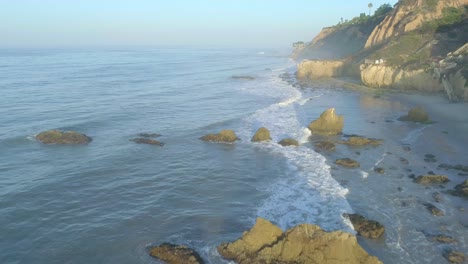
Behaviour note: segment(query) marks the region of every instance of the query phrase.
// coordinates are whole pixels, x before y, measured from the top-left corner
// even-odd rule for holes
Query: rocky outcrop
[[[65,132],[57,130],[49,130],[40,133],[36,135],[36,139],[41,142],[45,144],[86,144],[92,141],[92,139],[86,135],[73,131],[65,131]]]
[[[381,174],[384,174],[385,173],[385,169],[381,167],[375,167],[374,170],[374,172]]]
[[[423,108],[419,107],[416,107],[409,110],[408,114],[399,118],[400,121],[406,121],[422,123],[427,122],[429,121],[429,117],[425,110]]]
[[[360,167],[360,166],[359,162],[356,161],[349,158],[344,158],[342,159],[337,159],[335,162],[335,164],[350,168],[355,168]]]
[[[153,139],[147,138],[135,138],[130,140],[138,144],[146,144],[153,145],[162,146],[165,144],[161,142]]]
[[[203,264],[204,262],[198,253],[194,251],[194,250],[182,245],[176,245],[168,243],[164,243],[152,248],[150,252],[150,256],[161,260],[169,264]]]
[[[341,133],[344,125],[344,117],[341,115],[336,115],[335,108],[329,108],[321,114],[318,119],[310,123],[308,127],[313,134],[326,135],[336,135]]]
[[[453,263],[460,264],[465,262],[466,258],[465,254],[461,252],[455,251],[449,251],[445,256],[446,259],[451,263]]]
[[[455,186],[455,187],[454,191],[450,192],[454,195],[468,198],[468,180],[465,180],[465,181]]]
[[[449,182],[449,180],[447,176],[443,175],[420,175],[414,180],[416,183],[423,184],[441,184]]]
[[[454,0],[434,1],[430,1],[436,4],[429,4],[429,1],[423,0],[413,0],[409,1],[399,1],[393,12],[389,15],[373,30],[365,44],[365,48],[368,48],[384,42],[386,40],[394,36],[397,36],[414,30],[420,27],[424,22],[436,19],[442,17],[444,8],[451,7],[463,8],[463,5],[468,5],[468,0]]]
[[[336,148],[335,144],[333,142],[327,141],[317,141],[319,142],[315,142],[314,145],[315,149],[318,150],[334,151]]]
[[[354,228],[358,234],[364,237],[372,239],[376,239],[381,237],[384,234],[385,230],[384,226],[378,222],[373,220],[369,220],[362,216],[358,214],[344,214],[345,217],[349,218],[349,219],[353,225]]]
[[[356,237],[350,234],[339,231],[331,232],[326,232],[316,225],[306,224],[302,224],[294,227],[284,232],[278,227],[266,220],[258,217],[256,222],[252,229],[244,233],[240,239],[230,243],[224,243],[218,246],[218,252],[225,258],[229,260],[233,260],[240,264],[257,263],[271,264],[276,263],[290,264],[337,263],[346,263],[351,264],[364,263],[368,264],[375,263],[381,263],[376,257],[370,256],[361,248],[357,242]]]
[[[342,76],[343,72],[343,68],[346,62],[339,60],[305,60],[298,64],[297,69],[296,76],[299,80],[324,78],[337,77]]]
[[[291,146],[299,146],[299,144],[297,140],[290,138],[285,138],[287,139],[283,139],[277,143],[284,147]]]
[[[162,135],[155,133],[139,133],[138,135],[139,137],[143,137],[152,138],[159,137]]]
[[[444,216],[444,212],[438,208],[434,205],[430,203],[425,203],[423,204],[430,213],[435,216]]]
[[[340,143],[349,145],[356,146],[372,145],[377,146],[382,144],[383,140],[377,139],[369,138],[358,136],[349,136],[347,140],[345,141],[340,141]]]
[[[438,92],[444,90],[438,79],[433,77],[430,72],[426,72],[422,69],[414,70],[407,70],[384,65],[362,64],[360,70],[361,80],[366,86],[382,88],[393,88],[403,90],[416,90],[428,92]]]
[[[235,79],[250,80],[255,80],[255,77],[249,76],[233,76],[230,78]]]
[[[263,127],[262,127],[258,129],[255,134],[252,138],[251,141],[254,142],[268,141],[271,140],[270,132],[267,128]]]
[[[232,143],[239,139],[238,138],[233,130],[223,130],[217,134],[209,134],[202,137],[200,139],[204,141],[217,142],[228,143]]]

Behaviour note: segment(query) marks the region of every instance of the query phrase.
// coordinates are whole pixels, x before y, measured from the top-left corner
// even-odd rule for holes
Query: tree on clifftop
[[[368,4],[369,11],[369,15],[370,17],[371,10],[373,6],[373,4],[371,3]]]

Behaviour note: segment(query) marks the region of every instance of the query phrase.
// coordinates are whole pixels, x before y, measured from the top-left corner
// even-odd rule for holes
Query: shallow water
[[[443,261],[438,247],[428,242],[414,223],[424,211],[410,194],[401,198],[394,189],[410,182],[407,176],[399,178],[405,168],[401,167],[390,173],[389,167],[398,167],[402,144],[417,145],[422,127],[399,123],[383,123],[407,110],[405,105],[338,89],[298,89],[279,77],[282,73],[294,73],[295,63],[286,58],[290,50],[162,48],[147,49],[63,50],[0,50],[0,156],[0,263],[158,263],[147,255],[149,246],[164,242],[179,243],[193,247],[210,263],[223,263],[215,249],[219,243],[235,239],[252,226],[257,216],[264,217],[285,229],[304,222],[316,224],[327,230],[354,231],[340,214],[356,211],[387,225],[387,236],[380,242],[361,241],[364,247],[387,263],[424,263],[428,261]],[[360,151],[361,170],[342,170],[330,162],[337,156],[353,156],[357,150],[342,147],[334,154],[319,154],[313,150],[307,125],[328,107],[337,107],[338,113],[346,115],[345,133],[389,139],[384,146]],[[93,142],[84,146],[58,146],[42,145],[34,140],[34,135],[46,129],[76,130],[92,136]],[[466,249],[466,229],[454,223],[458,217],[448,204],[444,220],[429,220],[422,228],[431,231],[443,222],[459,239],[458,250]],[[222,129],[234,129],[241,140],[233,144],[217,144],[202,142],[197,138],[208,133],[216,133]],[[139,145],[129,141],[141,132],[161,133],[165,147]],[[250,138],[261,125],[270,129],[273,141],[269,143],[251,143]],[[294,137],[301,143],[301,147],[280,147],[276,142],[286,137]],[[380,180],[372,171],[376,163],[385,165],[390,176]],[[412,194],[422,200],[428,191],[414,185],[409,185]],[[400,204],[406,200],[416,210],[413,214]],[[254,76],[254,80],[231,79],[233,75]],[[410,157],[411,162],[418,163],[419,157]]]

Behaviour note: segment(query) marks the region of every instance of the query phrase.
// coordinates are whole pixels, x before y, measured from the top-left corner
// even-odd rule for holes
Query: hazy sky
[[[335,24],[342,18],[349,19],[363,12],[367,13],[369,0],[329,0],[325,1],[303,0],[161,0],[0,0],[0,46],[16,47],[23,46],[85,46],[108,45],[197,45],[248,46],[256,47],[267,46],[286,46],[297,40],[310,41],[323,27]],[[372,1],[374,9],[385,3],[394,4],[398,1],[380,1]]]

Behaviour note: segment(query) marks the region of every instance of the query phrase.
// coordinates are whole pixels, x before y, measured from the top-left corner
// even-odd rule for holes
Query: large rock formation
[[[254,142],[268,141],[271,140],[270,132],[267,128],[263,127],[260,127],[252,138],[251,141]]]
[[[423,108],[419,107],[414,107],[408,111],[408,114],[399,118],[400,121],[407,121],[421,123],[427,122],[429,121],[429,117],[425,110]]]
[[[357,242],[356,237],[350,234],[339,231],[331,232],[326,232],[316,225],[306,224],[302,224],[292,228],[284,232],[278,227],[264,219],[258,218],[252,229],[244,233],[240,239],[231,243],[224,243],[218,246],[218,251],[224,258],[235,261],[240,264],[255,263],[262,263],[266,264],[281,263],[285,264],[344,263],[352,264],[357,263],[381,263],[376,257],[370,256],[361,248]]]
[[[300,63],[297,67],[296,77],[300,80],[309,79],[314,79],[334,77],[342,76],[343,72],[343,68],[346,62],[339,60],[305,60]]]
[[[277,143],[284,147],[291,146],[299,146],[299,142],[297,140],[290,138],[286,138],[281,140]]]
[[[57,130],[49,130],[40,133],[36,135],[36,139],[41,142],[45,144],[86,144],[92,141],[92,139],[86,135],[73,131],[67,131],[65,132]]]
[[[164,243],[152,248],[150,252],[150,256],[161,260],[169,264],[203,264],[204,262],[198,253],[194,251],[194,250],[182,245],[176,245],[168,243]]]
[[[349,219],[353,225],[354,228],[358,233],[360,235],[367,238],[375,239],[379,238],[384,234],[385,230],[384,226],[378,222],[373,220],[369,220],[362,216],[358,214],[344,214],[344,216],[349,218]]]
[[[204,141],[217,142],[232,143],[239,139],[238,138],[233,130],[223,130],[216,134],[209,134],[202,137],[200,139]]]
[[[313,134],[328,135],[335,135],[341,133],[344,125],[344,117],[340,115],[335,115],[335,108],[330,108],[323,112],[318,119],[310,123],[308,127]]]

